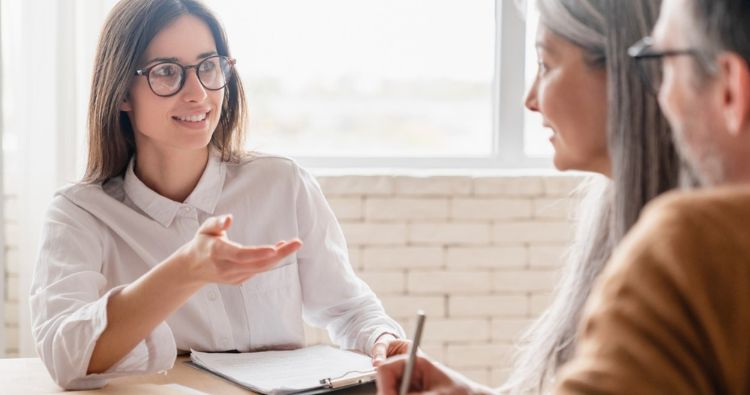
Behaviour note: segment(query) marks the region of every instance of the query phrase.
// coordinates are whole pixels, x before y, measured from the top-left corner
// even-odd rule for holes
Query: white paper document
[[[359,375],[373,371],[371,357],[361,354],[324,345],[319,345],[290,351],[271,351],[244,353],[208,353],[191,351],[191,359],[193,363],[203,368],[251,390],[266,394],[289,394],[323,388],[322,379],[338,379],[352,375]]]

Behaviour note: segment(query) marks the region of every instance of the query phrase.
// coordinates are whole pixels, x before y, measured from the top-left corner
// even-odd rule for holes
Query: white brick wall
[[[407,289],[410,294],[425,294],[429,295],[442,294],[485,294],[490,292],[492,288],[492,280],[490,271],[477,271],[431,271],[427,272],[415,271],[410,271],[407,276]]]
[[[364,247],[362,255],[363,267],[366,270],[403,269],[436,269],[444,267],[444,253],[442,247],[434,246],[398,246],[390,247],[374,246]]]
[[[367,198],[365,205],[365,218],[369,221],[387,221],[410,220],[428,220],[443,221],[447,220],[449,199],[440,199],[426,198],[422,199],[410,198]]]
[[[352,265],[361,277],[380,297],[387,312],[402,324],[411,337],[416,309],[424,309],[428,316],[425,328],[423,351],[477,380],[496,387],[507,378],[515,340],[551,302],[553,288],[558,278],[558,269],[572,234],[570,216],[574,203],[568,196],[581,179],[573,176],[451,176],[344,175],[340,176],[318,176],[318,180],[347,237]],[[7,265],[6,270],[6,350],[12,356],[18,350],[17,301],[18,263],[11,237],[6,248]],[[324,330],[306,327],[306,340],[310,343],[330,342]],[[15,219],[10,218],[5,229],[16,227]],[[6,207],[13,207],[13,196],[6,198]]]
[[[515,246],[492,246],[470,247],[446,247],[445,252],[446,266],[451,269],[464,268],[505,269],[521,269],[527,266],[529,261],[527,248],[521,245]]]
[[[389,295],[380,296],[380,298],[386,310],[392,318],[399,320],[405,320],[414,318],[416,310],[423,309],[432,321],[433,318],[443,318],[447,316],[446,300],[447,296],[442,295],[436,296]]]
[[[449,244],[478,245],[487,245],[490,239],[491,229],[490,224],[476,223],[435,222],[433,223],[414,223],[410,224],[408,238],[406,242],[417,244],[438,244],[445,245]]]
[[[485,177],[474,179],[474,194],[477,196],[496,196],[519,197],[536,197],[545,196],[543,179],[539,177],[531,177],[520,176],[516,177]]]
[[[360,275],[380,297],[387,312],[402,324],[410,336],[413,329],[415,311],[421,308],[427,312],[423,351],[470,377],[489,385],[498,386],[507,378],[516,339],[551,302],[553,288],[558,280],[560,264],[572,237],[571,217],[575,204],[570,195],[581,179],[574,176],[447,176],[423,177],[392,176],[319,176],[320,183],[345,231]],[[328,341],[324,332],[316,332],[315,341]]]
[[[493,220],[524,219],[532,218],[532,201],[521,199],[504,199],[482,198],[457,198],[452,200],[451,213],[451,218],[455,219],[484,221]]]
[[[450,296],[448,302],[448,310],[451,317],[480,317],[484,318],[501,317],[526,317],[529,302],[527,296],[518,294],[490,295],[473,295],[469,296],[465,295],[456,294]]]
[[[484,368],[499,365],[497,364],[507,365],[510,360],[514,350],[512,345],[508,344],[502,344],[498,342],[475,342],[471,344],[447,344],[445,354],[446,356],[445,363],[459,370],[463,368]]]

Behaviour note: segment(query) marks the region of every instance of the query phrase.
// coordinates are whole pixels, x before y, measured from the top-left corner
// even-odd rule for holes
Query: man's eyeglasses
[[[628,55],[635,60],[644,83],[653,94],[658,95],[659,90],[662,82],[662,65],[664,57],[677,56],[699,56],[698,52],[694,49],[672,50],[655,50],[652,37],[644,37],[628,49]]]
[[[193,65],[182,65],[178,63],[169,61],[157,63],[148,67],[136,70],[136,75],[141,76],[146,76],[149,85],[152,91],[157,95],[163,97],[173,96],[181,90],[185,83],[187,73],[187,69],[194,68],[198,79],[202,86],[208,90],[219,90],[225,87],[232,77],[234,66],[237,60],[224,56],[216,55],[205,58],[197,64]]]

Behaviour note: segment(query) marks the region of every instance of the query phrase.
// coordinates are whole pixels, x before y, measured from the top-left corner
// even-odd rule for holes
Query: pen
[[[414,365],[416,361],[416,356],[420,341],[425,319],[425,313],[420,309],[417,313],[417,321],[413,340],[409,347],[409,350],[407,362],[405,366],[400,388],[399,395],[406,395],[408,392]]]

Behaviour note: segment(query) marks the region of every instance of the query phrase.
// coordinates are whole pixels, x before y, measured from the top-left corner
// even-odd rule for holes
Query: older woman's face
[[[533,84],[528,93],[525,104],[529,110],[541,113],[545,126],[553,131],[550,139],[555,151],[553,162],[558,170],[575,170],[592,171],[609,176],[611,167],[607,146],[607,95],[606,70],[587,65],[584,50],[540,25],[537,35],[537,45],[539,69]]]

